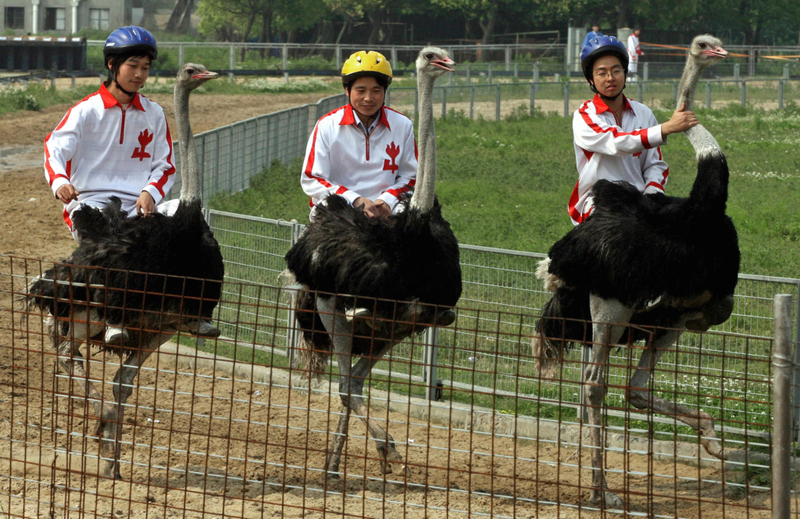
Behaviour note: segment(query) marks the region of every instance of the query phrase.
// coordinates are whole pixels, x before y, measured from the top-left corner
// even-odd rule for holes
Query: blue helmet
[[[127,26],[116,29],[108,36],[103,49],[103,53],[106,60],[111,55],[126,53],[132,51],[135,53],[141,51],[141,55],[147,55],[153,60],[157,59],[157,44],[155,39],[151,33],[145,29],[135,26]]]
[[[599,38],[592,38],[583,48],[581,54],[581,65],[586,79],[591,83],[594,62],[599,58],[606,55],[614,55],[619,58],[622,66],[627,74],[629,59],[628,50],[624,44],[616,38],[612,36],[603,36]]]

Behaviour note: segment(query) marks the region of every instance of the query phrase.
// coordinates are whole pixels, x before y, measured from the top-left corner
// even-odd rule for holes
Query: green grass
[[[445,214],[461,243],[537,252],[544,252],[571,228],[566,205],[577,178],[572,141],[571,119],[538,113],[527,117],[519,112],[503,121],[470,120],[462,114],[453,112],[437,122],[438,166],[437,192]],[[800,107],[792,103],[782,111],[769,112],[736,106],[721,110],[697,109],[698,117],[718,140],[727,156],[731,173],[728,210],[737,227],[742,255],[741,272],[773,276],[800,277],[800,194],[800,159],[796,152],[800,122]],[[307,200],[299,185],[300,163],[296,161],[289,165],[277,164],[253,179],[251,189],[234,195],[218,195],[210,200],[209,207],[232,212],[307,222]],[[668,195],[687,196],[696,175],[696,163],[692,147],[683,135],[673,135],[662,149],[670,168]],[[666,121],[671,113],[661,110],[655,114],[660,121]]]
[[[16,88],[4,90],[0,90],[0,116],[20,111],[38,111],[50,106],[67,103],[72,103],[83,98],[97,90],[97,86],[84,86],[63,90],[57,90],[45,87],[35,82],[30,82],[27,89],[20,89]]]

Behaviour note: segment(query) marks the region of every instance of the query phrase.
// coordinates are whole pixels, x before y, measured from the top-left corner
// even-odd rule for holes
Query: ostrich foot
[[[607,509],[623,509],[624,504],[621,498],[614,493],[608,490],[602,491],[596,490],[592,490],[590,501],[593,505],[598,505]]]
[[[388,453],[387,453],[385,448],[378,448],[379,458],[381,470],[382,474],[394,474],[403,477],[411,477],[411,471],[400,454],[393,448],[389,448]]]
[[[697,429],[701,436],[701,442],[706,451],[711,455],[719,459],[724,461],[728,459],[728,457],[719,441],[714,428],[714,421],[710,414],[703,411],[700,411],[701,418]]]
[[[120,449],[117,440],[117,428],[121,425],[117,423],[116,410],[116,406],[112,405],[106,405],[100,416],[95,432],[99,443],[98,454],[100,458],[98,465],[99,474],[104,477],[122,480],[119,461]]]

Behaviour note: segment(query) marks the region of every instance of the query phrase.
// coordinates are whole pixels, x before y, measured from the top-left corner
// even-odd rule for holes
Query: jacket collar
[[[592,101],[596,108],[596,113],[600,114],[607,111],[612,111],[608,106],[603,100],[599,94],[595,94],[593,101]],[[629,110],[635,114],[632,106],[627,97],[623,94],[624,111]]]
[[[99,92],[104,104],[104,108],[107,109],[116,106],[121,106],[114,96],[109,92],[104,83],[102,83]],[[141,96],[137,91],[134,95],[129,105],[134,107],[143,112],[146,111],[145,110],[141,103]]]
[[[345,112],[343,117],[339,125],[355,125],[356,123],[355,114],[351,104],[348,103],[345,107]],[[387,108],[383,105],[380,110],[379,124],[384,124],[387,128],[387,129],[391,130],[386,113]]]

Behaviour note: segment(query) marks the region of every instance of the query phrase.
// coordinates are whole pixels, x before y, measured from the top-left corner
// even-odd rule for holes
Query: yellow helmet
[[[385,82],[387,87],[391,84],[393,76],[391,66],[389,62],[382,54],[375,51],[358,51],[350,56],[344,64],[341,72],[343,85],[346,87],[352,82],[361,77],[376,77],[380,83]]]

